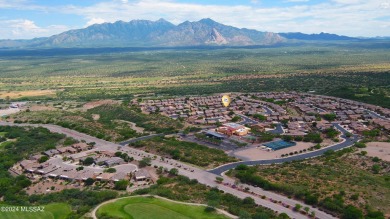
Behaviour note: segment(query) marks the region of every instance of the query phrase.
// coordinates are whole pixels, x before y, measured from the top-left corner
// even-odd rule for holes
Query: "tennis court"
[[[279,140],[277,141],[271,142],[263,144],[265,146],[275,151],[276,150],[278,150],[294,146],[297,144],[294,142],[288,142],[283,140]]]

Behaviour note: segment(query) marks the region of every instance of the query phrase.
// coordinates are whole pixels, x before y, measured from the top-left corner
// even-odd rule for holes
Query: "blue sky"
[[[72,29],[83,28],[94,23],[113,22],[118,20],[129,21],[135,19],[142,19],[155,20],[163,18],[175,24],[188,20],[195,21],[205,18],[210,18],[225,24],[243,28],[250,28],[263,31],[282,32],[293,32],[316,33],[325,32],[351,36],[390,36],[390,0],[261,0],[216,0],[212,1],[202,0],[60,0],[0,0],[0,39],[28,39],[36,37],[48,36]]]

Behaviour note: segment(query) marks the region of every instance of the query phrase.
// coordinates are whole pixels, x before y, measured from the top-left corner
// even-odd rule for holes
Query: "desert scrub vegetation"
[[[72,112],[60,110],[52,110],[48,111],[25,112],[19,113],[12,116],[15,123],[24,123],[47,124],[55,124],[66,128],[73,129],[77,131],[91,135],[102,139],[115,141],[119,141],[127,139],[133,137],[140,136],[135,131],[125,124],[119,124],[116,126],[109,126],[98,121],[96,121],[86,113],[80,112]]]
[[[99,122],[107,125],[111,125],[112,121],[117,120],[122,120],[132,122],[137,124],[137,126],[141,127],[148,131],[159,133],[173,133],[178,131],[184,127],[181,122],[159,114],[143,114],[138,107],[130,107],[119,105],[102,105],[87,111],[89,115],[94,114],[100,115]]]
[[[72,212],[60,212],[67,218],[80,218],[98,204],[118,196],[116,192],[107,190],[99,191],[86,189],[82,190],[76,189],[70,189],[48,194],[34,195],[27,195],[25,189],[32,184],[29,178],[24,175],[14,176],[8,171],[14,164],[29,157],[30,155],[42,152],[49,149],[53,149],[57,146],[63,145],[66,142],[74,142],[74,139],[68,139],[65,135],[51,132],[47,129],[40,127],[36,128],[26,127],[0,126],[0,132],[5,138],[10,140],[8,145],[0,150],[0,192],[1,204],[20,206],[38,206],[50,204],[56,204],[67,203],[66,206],[70,206]],[[13,214],[8,214],[4,213],[5,218],[18,218]]]
[[[32,123],[55,124],[63,127],[72,129],[103,139],[111,141],[122,141],[130,138],[142,136],[144,133],[138,133],[130,127],[130,125],[124,122],[120,122],[120,120],[132,122],[137,124],[137,126],[145,128],[145,131],[150,131],[160,133],[168,133],[175,132],[184,126],[179,122],[161,115],[146,115],[140,112],[139,109],[133,108],[132,109],[119,105],[103,105],[87,110],[86,112],[76,111],[52,110],[23,112],[13,115],[12,117],[15,123]],[[99,118],[94,118],[94,115],[98,115]]]
[[[229,175],[239,178],[241,182],[259,186],[267,190],[275,191],[294,198],[300,199],[311,205],[317,206],[333,214],[343,218],[349,218],[351,211],[356,212],[358,216],[353,218],[362,218],[364,214],[368,218],[384,218],[383,213],[388,214],[390,211],[390,163],[367,157],[358,153],[354,147],[336,152],[331,151],[327,152],[325,156],[309,160],[282,164],[278,165],[249,167],[244,165],[239,166],[234,170],[230,171]],[[378,215],[374,217],[371,215]]]
[[[128,146],[139,148],[160,155],[164,157],[169,157],[176,160],[193,164],[201,167],[208,168],[216,167],[221,165],[227,163],[238,161],[236,158],[228,156],[224,151],[217,149],[211,148],[195,143],[190,142],[180,141],[174,138],[155,137],[155,138],[150,139],[133,143]]]
[[[157,180],[157,184],[153,185],[149,188],[137,190],[132,195],[142,195],[147,194],[156,195],[179,201],[206,204],[210,207],[206,209],[212,211],[216,208],[223,209],[234,215],[238,215],[241,218],[258,218],[281,219],[285,219],[289,218],[287,215],[283,214],[278,215],[272,210],[256,205],[253,199],[248,197],[244,199],[239,198],[230,194],[226,194],[216,188],[211,188],[197,182],[197,180],[191,180],[187,177],[179,175],[180,176],[173,176],[166,173],[162,173],[159,180]]]
[[[3,52],[0,56],[5,61],[0,62],[0,94],[14,98],[27,100],[39,98],[44,98],[64,100],[86,100],[116,98],[127,98],[134,94],[149,93],[178,95],[189,94],[204,94],[220,92],[246,92],[295,90],[303,92],[313,90],[319,93],[352,99],[373,104],[389,107],[389,61],[388,44],[362,43],[353,47],[349,44],[344,44],[309,46],[287,46],[278,48],[194,49],[181,49],[138,51],[129,50],[119,52],[114,49],[103,49],[98,52],[85,49],[74,52],[58,49],[50,51],[40,51],[41,56],[30,57],[31,51],[21,51]],[[27,92],[39,93],[52,92],[45,96],[33,97],[22,93]]]

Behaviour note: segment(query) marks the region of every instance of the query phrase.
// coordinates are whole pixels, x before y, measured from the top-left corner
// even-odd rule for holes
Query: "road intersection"
[[[240,164],[255,165],[264,164],[281,163],[296,160],[306,159],[322,155],[326,150],[338,150],[352,145],[358,140],[358,136],[354,136],[349,139],[345,136],[346,130],[336,123],[333,125],[343,133],[342,136],[345,140],[342,142],[332,146],[316,151],[304,154],[278,159],[240,162],[233,163],[222,166],[209,171],[180,162],[172,159],[168,159],[136,149],[110,142],[72,130],[55,125],[45,124],[17,124],[4,122],[0,122],[0,125],[44,127],[53,132],[61,133],[78,140],[84,140],[88,142],[95,142],[96,149],[101,150],[114,151],[121,151],[131,154],[136,160],[140,160],[145,157],[149,157],[152,158],[152,165],[161,166],[168,169],[175,168],[179,169],[179,174],[189,177],[191,179],[197,179],[199,183],[207,185],[211,187],[218,187],[218,189],[236,196],[240,198],[250,197],[254,199],[257,204],[271,209],[280,213],[284,212],[292,218],[308,218],[291,208],[284,207],[281,203],[291,206],[298,204],[302,205],[304,207],[308,207],[315,212],[316,217],[323,219],[330,219],[336,218],[320,210],[307,205],[300,201],[294,200],[275,193],[256,188],[249,185],[242,184],[242,186],[249,188],[249,192],[232,187],[234,180],[224,176],[224,184],[218,184],[215,180],[217,176],[221,176],[222,173]],[[267,199],[260,198],[264,195]],[[60,166],[61,162],[58,163]]]

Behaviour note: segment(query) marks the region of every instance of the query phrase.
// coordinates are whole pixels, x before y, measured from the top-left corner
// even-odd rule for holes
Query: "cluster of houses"
[[[323,130],[332,127],[332,123],[322,120],[317,119],[329,114],[335,114],[335,121],[339,121],[350,129],[359,134],[371,128],[369,124],[390,131],[390,110],[379,106],[333,97],[293,92],[264,92],[260,93],[240,94],[231,94],[232,101],[228,107],[224,107],[221,102],[222,95],[186,97],[158,100],[146,100],[140,103],[134,100],[133,104],[138,104],[144,112],[153,113],[158,112],[172,118],[184,118],[188,123],[195,124],[214,124],[218,122],[225,123],[232,120],[233,112],[251,116],[258,114],[266,116],[266,120],[262,121],[252,118],[260,123],[251,125],[253,128],[264,131],[267,128],[271,128],[273,123],[284,121],[288,121],[287,128],[285,134],[296,136],[304,135],[309,132],[313,122],[316,122],[318,129]],[[289,115],[287,108],[294,109],[299,115]],[[218,132],[228,134],[229,128],[223,127]]]
[[[74,144],[73,145],[59,148],[53,149],[48,150],[43,152],[42,154],[48,156],[48,157],[52,157],[56,155],[62,154],[63,155],[71,154],[75,154],[80,152],[92,149],[93,146],[87,144],[82,142]]]
[[[120,171],[112,173],[113,172],[105,172],[103,166],[107,168],[127,163],[120,157],[116,157],[114,152],[91,150],[91,146],[85,143],[77,143],[70,146],[48,150],[38,155],[33,155],[15,165],[12,169],[13,172],[19,174],[24,173],[32,179],[47,178],[57,179],[78,182],[86,181],[89,177],[97,181],[110,182],[112,183],[121,180],[129,180],[132,175],[136,181],[150,180],[150,174],[146,171],[139,171],[135,164],[125,168],[127,172]],[[90,166],[85,166],[69,164],[62,162],[47,161],[40,163],[40,158],[45,155],[51,157],[58,155],[67,155],[66,157],[72,161],[79,160],[81,165],[87,157],[93,158],[93,164]]]
[[[336,116],[335,120],[340,121],[342,124],[347,126],[356,133],[360,134],[365,131],[374,128],[369,126],[370,122],[377,125],[389,123],[389,120],[385,117],[390,117],[390,111],[387,109],[381,107],[350,100],[343,99],[334,97],[323,96],[305,95],[300,98],[296,99],[296,103],[305,106],[309,108],[304,108],[298,106],[298,109],[302,112],[306,114],[311,114],[312,109],[318,110],[319,115],[333,114]],[[390,131],[390,127],[383,126],[386,130]]]
[[[348,128],[359,134],[371,128],[368,124],[373,124],[382,128],[390,132],[389,122],[390,110],[382,107],[350,100],[343,99],[335,97],[290,92],[288,93],[261,93],[251,94],[258,98],[271,99],[275,102],[280,101],[287,102],[288,106],[297,110],[302,116],[288,116],[281,114],[274,118],[268,116],[267,120],[279,121],[286,119],[290,121],[288,124],[288,128],[291,133],[302,134],[306,132],[309,127],[307,124],[315,121],[317,123],[317,127],[321,130],[328,128],[332,126],[328,121],[317,121],[315,114],[320,117],[329,114],[335,114],[335,121],[340,121],[342,125],[348,126]]]
[[[108,151],[91,151],[88,155],[83,157],[79,159],[80,163],[82,164],[85,159],[88,158],[92,158],[93,160],[93,164],[96,165],[108,167],[116,166],[119,165],[127,163],[120,157],[116,157],[114,152]]]
[[[102,170],[91,168],[87,168],[79,169],[75,166],[69,165],[57,165],[47,162],[41,164],[36,161],[32,160],[22,160],[19,164],[25,173],[30,174],[31,177],[39,176],[43,178],[49,178],[80,182],[87,180],[89,178],[100,181],[104,181],[113,182],[129,178],[129,174],[124,172],[108,173],[102,171]]]
[[[147,100],[141,103],[134,101],[133,104],[138,104],[144,112],[150,113],[154,113],[158,112],[172,118],[184,118],[188,123],[201,125],[206,124],[224,123],[232,120],[232,112],[240,112],[247,115],[262,114],[266,113],[263,107],[264,104],[273,109],[274,116],[287,113],[281,107],[275,104],[261,101],[246,101],[245,97],[242,97],[236,94],[232,94],[231,97],[233,101],[226,107],[222,105],[221,99],[223,95],[205,96],[190,97],[184,98],[179,98],[160,100]]]
[[[225,122],[231,120],[231,117],[228,115],[230,110],[235,108],[237,104],[233,102],[231,107],[225,108],[221,103],[221,96],[199,97],[177,98],[173,99],[159,100],[148,100],[144,102],[140,103],[133,102],[140,105],[143,111],[151,113],[155,112],[159,112],[162,114],[172,118],[182,118],[190,123],[197,124],[214,124],[218,122]]]

